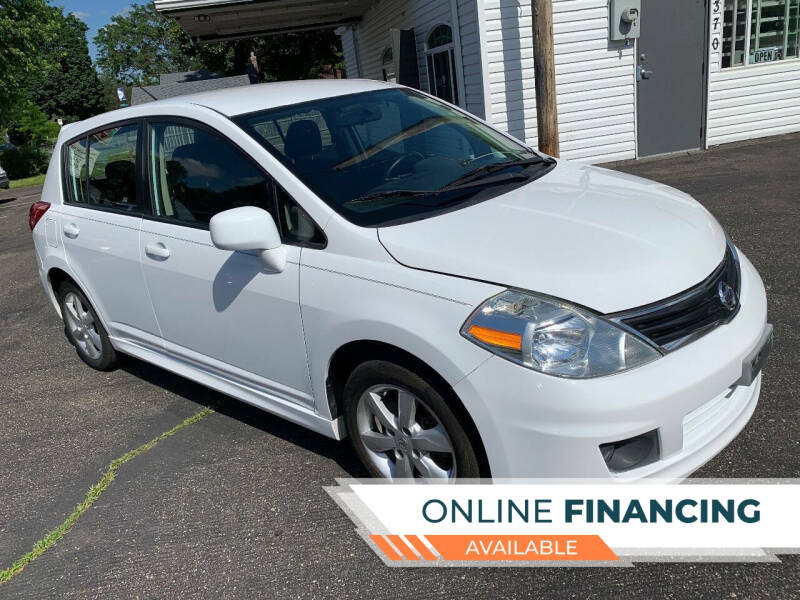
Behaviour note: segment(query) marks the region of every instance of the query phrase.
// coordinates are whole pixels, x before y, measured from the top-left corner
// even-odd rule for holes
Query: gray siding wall
[[[483,78],[481,59],[478,0],[458,0],[458,15],[460,30],[461,51],[463,68],[463,78],[466,104],[464,108],[481,118],[485,118]]]
[[[358,65],[356,56],[355,33],[353,28],[348,27],[336,32],[340,34],[342,44],[343,56],[345,64],[346,77],[353,78],[359,78]]]
[[[382,80],[382,56],[385,49],[391,45],[390,29],[395,28],[404,29],[412,27],[407,2],[403,1],[383,0],[366,12],[362,20],[354,29],[359,60],[361,67],[360,77],[365,78]]]
[[[608,43],[608,0],[553,0],[554,44],[560,147],[562,157],[588,162],[602,162],[635,157],[635,72],[633,48],[625,48],[621,43]],[[485,78],[491,105],[489,118],[494,124],[527,143],[536,145],[537,134],[532,39],[531,3],[527,0],[483,0],[486,33],[485,48],[488,72]]]

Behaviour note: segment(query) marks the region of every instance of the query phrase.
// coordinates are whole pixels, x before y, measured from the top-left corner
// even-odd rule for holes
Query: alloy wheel
[[[451,480],[456,477],[456,456],[454,447],[442,423],[431,409],[413,393],[400,387],[391,385],[375,385],[363,392],[359,399],[356,411],[359,437],[371,462],[386,477],[392,479],[418,479]]]
[[[72,338],[80,349],[87,356],[92,359],[99,359],[102,354],[102,342],[92,313],[77,294],[70,292],[64,297],[65,314],[67,325]]]

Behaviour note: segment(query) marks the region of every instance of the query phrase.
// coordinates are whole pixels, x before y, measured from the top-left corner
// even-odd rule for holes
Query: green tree
[[[27,83],[33,73],[46,78],[58,68],[57,62],[41,49],[49,47],[57,36],[59,28],[58,20],[59,10],[50,6],[43,0],[3,0],[0,5],[0,130],[17,121],[22,110],[28,88]]]
[[[154,3],[142,4],[133,4],[127,14],[114,16],[109,24],[99,29],[94,41],[98,49],[97,64],[104,75],[129,85],[148,85],[157,84],[159,74],[199,68],[203,66],[195,57],[196,52],[192,47],[191,40],[174,20],[166,18],[155,10]]]
[[[269,80],[288,80],[316,78],[325,70],[343,62],[339,38],[331,29],[303,32],[279,34],[261,38],[256,53],[259,58],[261,70]]]
[[[86,33],[88,28],[84,22],[71,14],[65,15],[59,12],[59,31],[57,37],[46,50],[47,54],[57,61],[58,69],[49,74],[34,73],[30,79],[29,95],[32,100],[48,117],[59,116],[67,122],[84,119],[104,111],[103,89],[89,55]]]
[[[112,75],[105,73],[100,73],[99,79],[102,89],[102,98],[103,106],[105,111],[116,110],[119,106],[119,101],[117,93],[117,88],[122,86]],[[126,96],[130,97],[129,92],[129,88],[126,92]]]
[[[244,74],[250,52],[254,50],[259,60],[262,76],[265,81],[310,78],[316,77],[327,65],[341,65],[342,59],[339,38],[330,30],[278,34],[257,38],[198,45],[194,44],[176,21],[160,14],[151,3],[141,5],[134,4],[126,15],[114,16],[110,24],[100,29],[94,39],[98,52],[97,63],[102,72],[102,78],[112,79],[131,85],[157,85],[159,74],[187,70],[204,69],[229,75]]]
[[[19,107],[16,112],[15,122],[9,126],[8,131],[10,142],[18,146],[27,144],[38,147],[54,142],[58,135],[60,127],[55,121],[49,120],[46,114],[30,100],[25,100]]]

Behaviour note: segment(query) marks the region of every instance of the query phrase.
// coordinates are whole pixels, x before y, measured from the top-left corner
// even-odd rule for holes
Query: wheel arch
[[[331,357],[325,381],[325,393],[333,419],[343,415],[343,390],[349,376],[357,366],[368,360],[385,360],[407,368],[418,374],[436,388],[446,401],[464,428],[469,438],[475,442],[481,477],[491,477],[489,462],[482,438],[472,417],[451,385],[430,365],[410,352],[392,344],[375,340],[363,339],[347,342],[338,348]]]
[[[46,291],[51,301],[59,316],[64,317],[61,313],[61,307],[59,299],[59,289],[62,283],[68,281],[74,284],[80,289],[82,289],[76,280],[66,271],[58,266],[53,266],[48,269],[46,273]]]
[[[76,280],[64,270],[58,267],[51,267],[47,273],[47,278],[51,288],[51,291],[57,296],[61,284],[65,282],[70,282],[82,289]]]
[[[46,273],[48,288],[48,292],[59,316],[63,319],[59,297],[59,288],[65,282],[71,283],[81,291],[90,303],[106,332],[109,332],[105,317],[102,310],[87,289],[71,274],[59,266],[51,266]]]

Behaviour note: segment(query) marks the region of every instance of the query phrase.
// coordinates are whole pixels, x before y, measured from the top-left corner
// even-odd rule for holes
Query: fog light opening
[[[601,444],[599,448],[606,464],[611,472],[624,472],[650,464],[659,459],[660,452],[657,429],[644,434],[623,440]]]

